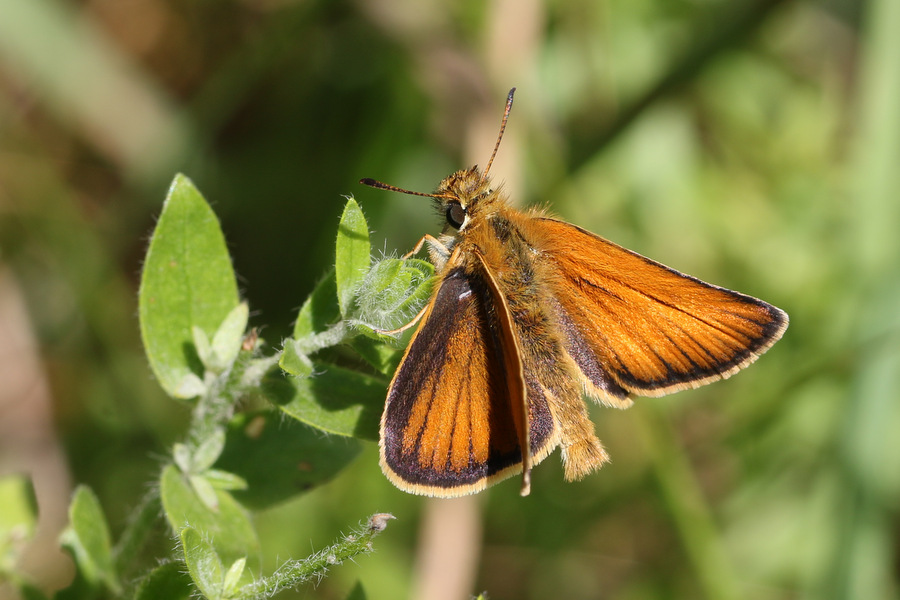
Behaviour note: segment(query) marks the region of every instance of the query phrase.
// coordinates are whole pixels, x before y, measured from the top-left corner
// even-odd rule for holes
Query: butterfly
[[[503,190],[492,188],[488,174],[499,147],[513,101],[514,87],[509,93],[496,145],[485,170],[460,170],[443,180],[433,194],[413,192],[366,178],[359,182],[372,187],[431,198],[446,222],[441,237],[424,236],[410,254],[417,252],[426,244],[437,275],[431,299],[417,318],[419,324],[391,381],[380,427],[380,465],[387,478],[403,491],[446,498],[477,492],[510,476],[522,473],[521,495],[529,494],[531,469],[560,446],[566,480],[580,480],[610,459],[595,434],[583,396],[618,409],[632,405],[632,396],[660,396],[727,378],[754,361],[782,336],[788,325],[788,314],[764,301],[695,279],[538,210],[514,210]]]

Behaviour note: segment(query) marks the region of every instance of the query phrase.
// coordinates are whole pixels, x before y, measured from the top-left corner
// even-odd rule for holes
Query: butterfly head
[[[483,216],[485,209],[494,204],[493,200],[496,196],[490,186],[490,180],[480,172],[477,166],[470,169],[457,171],[443,180],[433,195],[438,211],[444,218],[448,228],[459,231],[463,231],[474,217]]]

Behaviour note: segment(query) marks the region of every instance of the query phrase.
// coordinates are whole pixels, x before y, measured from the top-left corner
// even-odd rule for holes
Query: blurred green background
[[[219,214],[255,325],[276,346],[289,331],[297,308],[330,264],[343,195],[355,194],[369,217],[374,247],[400,254],[440,226],[427,201],[360,187],[357,179],[369,176],[414,190],[430,191],[446,174],[489,158],[508,88],[519,87],[507,133],[492,171],[520,207],[542,203],[566,219],[680,270],[770,301],[791,314],[787,336],[755,365],[729,381],[662,399],[640,399],[630,411],[593,408],[597,429],[614,462],[581,483],[565,484],[556,454],[535,471],[532,496],[521,499],[515,479],[467,501],[430,501],[396,491],[379,472],[374,444],[334,482],[257,517],[270,570],[285,556],[303,557],[372,512],[391,512],[398,518],[376,542],[376,552],[295,593],[297,598],[344,598],[358,579],[371,598],[458,597],[487,590],[491,598],[649,599],[666,598],[900,598],[900,200],[900,3],[895,0],[462,0],[0,0],[0,471],[28,471],[34,477],[43,514],[39,540],[24,566],[45,588],[63,587],[71,573],[65,558],[51,551],[74,482],[96,489],[116,530],[157,472],[162,455],[183,430],[188,414],[158,390],[142,355],[136,319],[136,287],[146,240],[175,172],[191,177]]]

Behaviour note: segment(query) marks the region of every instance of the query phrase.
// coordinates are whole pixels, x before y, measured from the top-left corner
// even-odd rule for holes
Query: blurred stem
[[[424,503],[412,587],[410,598],[427,598],[431,600],[453,600],[467,597],[474,585],[478,567],[482,533],[482,498],[478,494],[449,499],[429,498]]]
[[[884,451],[886,441],[893,438],[900,413],[896,401],[900,394],[900,316],[896,310],[900,303],[900,243],[897,236],[900,214],[896,196],[900,181],[896,163],[900,157],[900,17],[900,3],[895,0],[873,0],[868,3],[861,35],[860,86],[858,133],[855,146],[852,213],[849,220],[854,226],[849,253],[856,285],[849,286],[860,309],[856,332],[859,339],[883,338],[885,342],[874,347],[869,345],[859,354],[855,376],[847,400],[845,425],[839,447],[842,500],[836,508],[840,528],[821,589],[811,591],[819,597],[837,599],[898,598],[891,513],[898,487],[897,459]]]
[[[637,421],[640,434],[651,455],[654,473],[661,489],[664,500],[691,561],[705,595],[712,600],[733,600],[739,598],[734,572],[722,544],[708,504],[686,456],[676,440],[671,427],[655,403],[641,403]]]

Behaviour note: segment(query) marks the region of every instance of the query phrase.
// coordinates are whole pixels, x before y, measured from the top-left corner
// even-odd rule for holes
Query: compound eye
[[[466,219],[466,211],[458,202],[450,202],[447,208],[446,218],[449,225],[458,230],[462,227]]]

